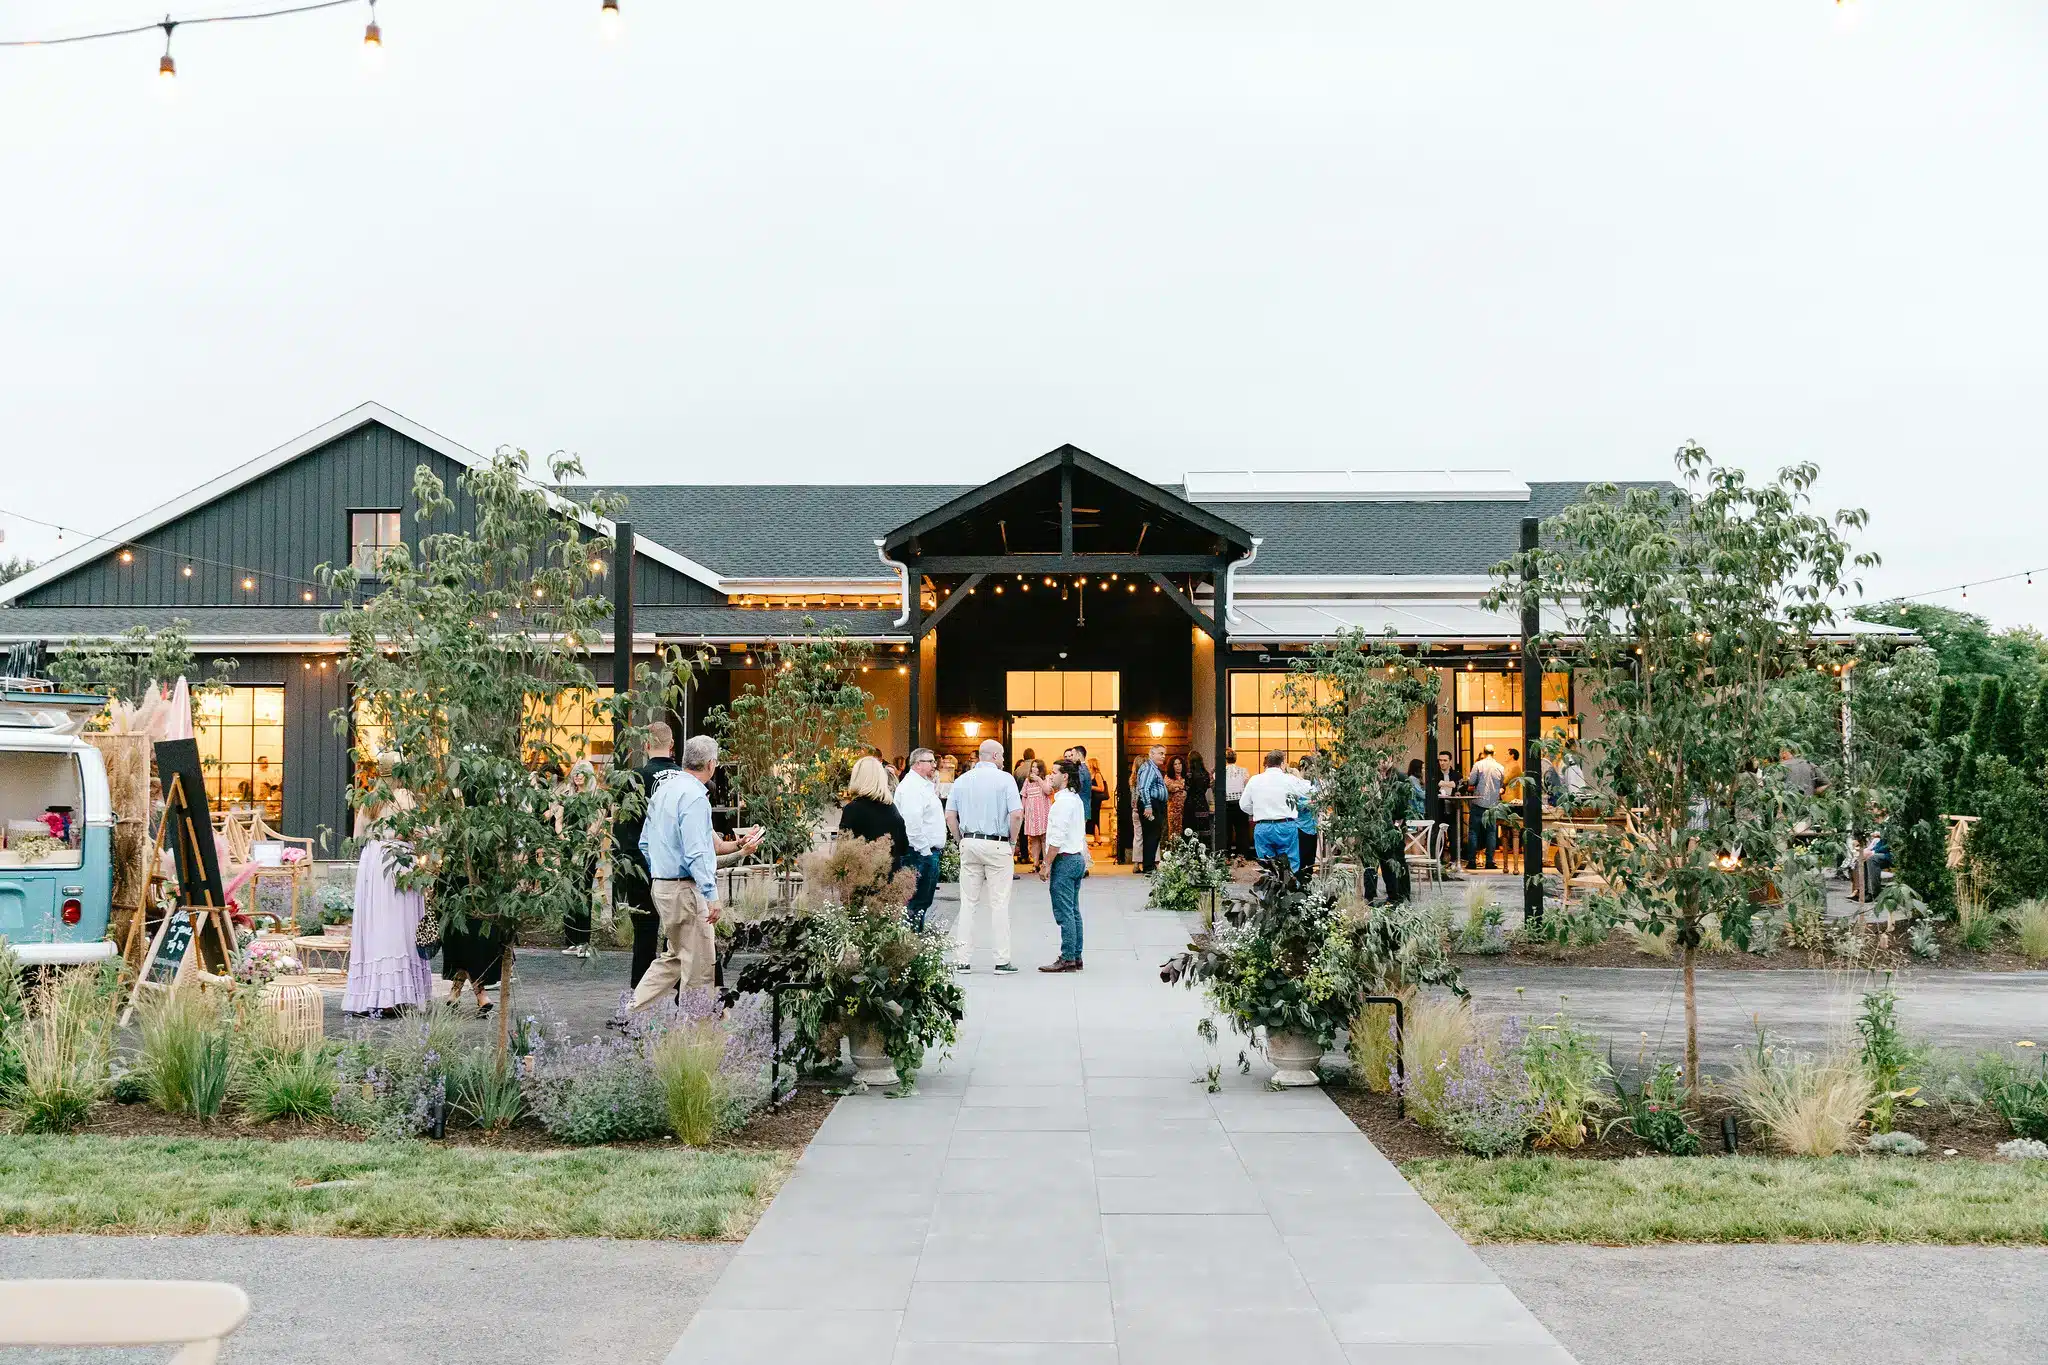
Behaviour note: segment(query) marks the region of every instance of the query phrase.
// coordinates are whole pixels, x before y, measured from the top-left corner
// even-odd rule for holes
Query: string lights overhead
[[[161,30],[165,47],[158,62],[159,79],[172,80],[178,74],[171,43],[176,29],[187,26],[258,21],[291,17],[361,3],[365,0],[311,0],[307,3],[254,12],[178,17],[167,13],[160,21],[120,28],[39,38],[0,39],[0,48],[43,47],[122,38]],[[600,0],[600,29],[606,38],[616,37],[621,28],[619,0]],[[383,36],[376,12],[376,0],[367,0],[369,15],[362,39],[365,49],[373,53],[383,48]]]

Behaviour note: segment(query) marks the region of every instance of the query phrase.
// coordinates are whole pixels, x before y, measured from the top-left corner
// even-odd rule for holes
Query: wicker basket
[[[274,1043],[283,1048],[300,1048],[324,1037],[324,1004],[322,991],[308,975],[286,975],[274,978],[263,987],[261,999],[269,1019]]]

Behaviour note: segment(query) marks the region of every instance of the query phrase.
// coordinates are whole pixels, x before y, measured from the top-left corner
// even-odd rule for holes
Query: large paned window
[[[196,709],[195,730],[202,765],[206,773],[211,809],[259,809],[273,825],[282,822],[285,692],[283,685],[235,685],[200,693]]]
[[[1016,714],[1071,712],[1111,714],[1120,711],[1120,674],[1113,671],[1012,671],[1007,673],[1007,710]]]
[[[613,695],[611,687],[602,687],[588,690],[574,689],[562,692],[555,697],[551,708],[538,699],[528,698],[528,733],[532,738],[558,746],[573,758],[609,755],[613,752],[613,729],[611,720],[596,706]]]
[[[1522,673],[1466,670],[1453,674],[1457,737],[1456,756],[1461,765],[1468,768],[1491,745],[1497,759],[1511,766],[1528,762],[1523,752]],[[1570,716],[1571,680],[1569,672],[1544,672],[1541,732],[1547,736],[1563,729],[1568,735],[1577,733]]]
[[[350,565],[364,575],[376,575],[382,554],[400,543],[400,511],[385,509],[369,509],[349,511]]]
[[[1464,713],[1520,714],[1522,706],[1522,676],[1520,672],[1481,672],[1473,670],[1456,672],[1455,694],[1457,711]],[[1563,715],[1570,710],[1571,685],[1569,672],[1544,672],[1543,677],[1543,712]]]
[[[1304,714],[1311,705],[1325,705],[1330,695],[1327,683],[1307,679],[1309,691],[1300,700],[1289,695],[1288,684],[1294,674],[1274,671],[1232,671],[1229,676],[1231,733],[1230,746],[1237,754],[1239,764],[1254,773],[1262,768],[1264,754],[1276,749],[1286,752],[1290,764],[1296,764],[1316,747],[1313,723]]]

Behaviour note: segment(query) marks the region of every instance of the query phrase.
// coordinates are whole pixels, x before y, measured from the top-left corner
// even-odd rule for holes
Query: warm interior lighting
[[[1151,734],[1155,738],[1164,736],[1166,728],[1166,722],[1159,720],[1150,721],[1148,727]]]
[[[963,721],[963,731],[968,737],[973,738],[979,736],[981,729],[981,722],[974,720]]]

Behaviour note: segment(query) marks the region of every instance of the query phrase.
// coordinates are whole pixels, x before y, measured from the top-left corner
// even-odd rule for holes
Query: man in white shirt
[[[1265,755],[1263,772],[1245,782],[1239,804],[1252,824],[1254,854],[1261,864],[1284,855],[1293,871],[1300,869],[1300,842],[1296,802],[1309,798],[1311,787],[1305,779],[1286,771],[1284,751],[1274,750]]]
[[[1494,746],[1487,745],[1480,760],[1473,764],[1466,780],[1471,792],[1471,811],[1467,844],[1467,867],[1477,870],[1479,849],[1483,846],[1486,856],[1485,867],[1494,868],[1498,834],[1494,819],[1494,809],[1502,797],[1507,781],[1506,770],[1495,756]]]
[[[1225,769],[1225,796],[1227,804],[1228,836],[1225,852],[1242,856],[1249,851],[1251,842],[1250,825],[1241,805],[1241,797],[1249,776],[1246,769],[1239,765],[1234,750],[1226,750],[1224,755]]]
[[[1017,971],[1011,960],[1009,904],[1015,871],[1012,850],[1023,817],[1017,782],[1002,766],[1003,747],[993,738],[979,744],[977,765],[956,779],[945,802],[948,827],[961,843],[960,910],[955,929],[955,971],[970,971],[975,916],[985,903],[990,913],[995,955],[995,972],[1006,975]]]
[[[1083,934],[1079,898],[1081,879],[1087,875],[1085,809],[1079,795],[1070,787],[1066,771],[1057,768],[1046,779],[1053,794],[1045,839],[1047,858],[1039,873],[1042,880],[1048,880],[1053,913],[1061,935],[1060,959],[1040,968],[1043,973],[1082,971]]]
[[[910,864],[918,875],[917,888],[906,907],[906,919],[914,929],[923,932],[927,913],[936,893],[940,862],[948,837],[944,807],[934,783],[938,760],[931,749],[917,748],[908,756],[908,770],[898,781],[893,801],[903,820],[911,849]]]

